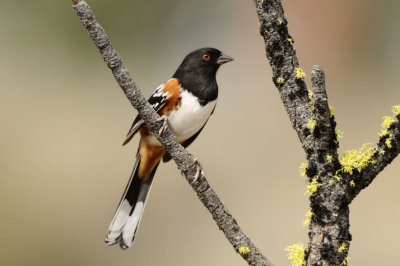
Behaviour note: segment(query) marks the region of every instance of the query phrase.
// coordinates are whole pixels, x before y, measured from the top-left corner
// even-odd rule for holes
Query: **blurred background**
[[[173,163],[161,164],[134,246],[123,252],[117,246],[105,247],[104,237],[130,173],[137,145],[137,139],[126,147],[121,145],[136,113],[116,83],[71,7],[71,1],[31,0],[2,1],[0,5],[0,124],[0,201],[2,237],[0,244],[0,265],[133,265],[137,266],[170,265],[245,265],[234,251]],[[218,74],[220,93],[217,109],[199,138],[189,149],[201,161],[210,182],[243,229],[268,258],[278,265],[290,265],[283,248],[300,241],[307,243],[307,229],[301,225],[308,207],[304,179],[297,174],[300,163],[305,161],[304,153],[282,105],[278,92],[271,80],[271,71],[265,57],[264,45],[259,33],[259,23],[252,1],[212,0],[135,1],[123,0],[96,0],[89,3],[140,87],[147,97],[161,83],[169,78],[188,52],[204,46],[215,47],[234,57],[235,61],[223,66]],[[376,143],[383,115],[391,115],[390,106],[400,103],[400,83],[398,72],[400,65],[400,1],[352,0],[322,1],[318,0],[298,1],[285,0],[283,3],[301,66],[308,73],[307,81],[309,85],[311,67],[317,63],[325,68],[330,105],[336,107],[337,127],[346,133],[340,144],[340,151],[356,148],[367,142]],[[351,205],[351,232],[353,236],[349,262],[353,265],[397,265],[400,238],[399,181],[400,159],[396,159]]]

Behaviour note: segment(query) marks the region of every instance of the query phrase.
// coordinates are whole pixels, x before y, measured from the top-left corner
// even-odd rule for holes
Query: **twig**
[[[162,123],[157,123],[159,117],[147,101],[133,80],[130,74],[121,59],[119,55],[111,45],[109,39],[101,25],[97,22],[93,13],[86,2],[82,0],[73,0],[74,8],[78,16],[92,39],[99,50],[105,62],[112,72],[116,80],[124,92],[134,108],[137,109],[141,117],[150,128],[151,131],[164,146],[176,163],[178,167],[184,174],[189,184],[195,179],[196,171],[196,164],[192,157],[179,143],[171,131],[167,128],[161,136],[158,136],[158,131]],[[242,231],[235,220],[230,213],[222,203],[218,196],[211,187],[204,176],[200,176],[197,181],[191,184],[201,201],[212,215],[217,224],[236,251],[247,261],[249,265],[273,265],[269,261]]]

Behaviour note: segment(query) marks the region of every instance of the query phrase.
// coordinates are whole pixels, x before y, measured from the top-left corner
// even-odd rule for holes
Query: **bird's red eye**
[[[210,57],[208,54],[204,54],[203,57],[204,60],[207,61],[211,58]]]

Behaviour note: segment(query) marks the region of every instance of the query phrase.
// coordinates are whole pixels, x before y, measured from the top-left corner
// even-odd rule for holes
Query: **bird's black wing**
[[[163,92],[164,86],[167,82],[162,84],[154,91],[154,92],[148,100],[148,101],[156,112],[160,111],[168,102],[168,93]],[[137,116],[133,122],[124,142],[123,141],[123,145],[126,145],[134,136],[138,131],[141,126],[144,122],[141,118],[139,114]]]

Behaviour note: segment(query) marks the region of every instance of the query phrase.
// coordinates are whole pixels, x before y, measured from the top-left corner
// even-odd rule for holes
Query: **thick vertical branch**
[[[335,131],[336,124],[334,120],[334,115],[330,111],[327,99],[325,83],[325,76],[323,71],[319,66],[314,66],[311,77],[313,90],[310,104],[314,110],[315,118],[318,122],[314,131],[318,129],[318,136],[316,137],[317,147],[316,154],[309,159],[308,173],[312,167],[316,166],[316,177],[309,176],[310,180],[316,178],[321,185],[316,192],[310,196],[310,206],[313,213],[309,230],[309,236],[310,240],[307,261],[307,265],[338,265],[342,263],[347,256],[351,236],[349,232],[349,213],[348,202],[345,191],[346,187],[334,177],[336,172],[340,167],[337,151],[338,143]]]
[[[306,255],[307,265],[338,265],[342,263],[347,254],[348,249],[338,249],[344,244],[348,247],[351,237],[349,233],[349,221],[348,202],[346,198],[345,187],[339,182],[330,182],[340,166],[337,151],[338,143],[335,132],[336,123],[330,112],[326,93],[324,72],[318,66],[314,67],[312,75],[312,91],[308,91],[304,80],[305,74],[301,69],[293,45],[294,41],[288,32],[287,23],[281,2],[277,0],[254,0],[261,25],[260,31],[266,46],[266,54],[272,69],[274,83],[278,89],[292,125],[296,131],[305,151],[308,162],[306,172],[309,184],[314,184],[314,189],[310,193],[310,206],[313,214],[311,220],[309,237],[310,241]]]
[[[244,258],[249,265],[273,265],[260,251],[242,231],[233,217],[222,203],[218,196],[211,187],[204,176],[200,176],[196,182],[192,183],[195,178],[196,170],[196,164],[193,158],[179,143],[171,131],[167,128],[161,137],[157,134],[162,122],[157,122],[159,117],[147,101],[133,80],[130,74],[121,59],[119,55],[111,45],[110,41],[104,30],[96,20],[94,15],[86,2],[82,0],[73,0],[74,8],[78,16],[95,44],[99,50],[105,62],[112,72],[116,80],[126,95],[133,107],[137,109],[141,117],[150,128],[151,131],[163,145],[174,160],[178,167],[183,173],[196,192],[200,200],[212,215],[217,224],[236,251]]]

